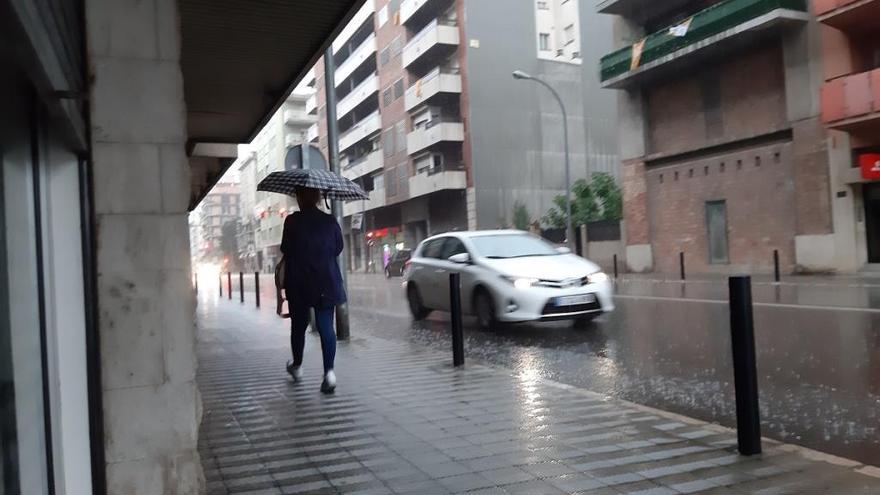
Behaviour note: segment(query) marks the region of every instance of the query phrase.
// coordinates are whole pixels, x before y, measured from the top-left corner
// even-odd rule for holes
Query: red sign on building
[[[859,156],[859,161],[862,178],[875,180],[880,178],[880,153],[869,153],[867,154],[863,154]]]

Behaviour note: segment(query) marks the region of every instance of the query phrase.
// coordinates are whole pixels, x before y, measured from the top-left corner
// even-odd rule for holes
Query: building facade
[[[622,166],[628,267],[634,271],[677,272],[680,253],[684,253],[687,269],[697,272],[771,272],[774,251],[778,251],[783,271],[815,272],[855,269],[850,252],[854,240],[846,235],[845,216],[852,214],[852,195],[838,190],[835,176],[838,172],[820,116],[819,91],[822,80],[821,50],[817,40],[820,29],[805,0],[741,0],[646,2],[635,0],[604,0],[597,11],[615,16],[615,50],[601,59],[600,68],[602,87],[618,90]]]
[[[235,269],[239,268],[237,235],[240,227],[240,188],[238,183],[228,182],[221,182],[216,185],[200,204],[197,210],[199,219],[201,242],[200,254],[202,259],[212,259],[223,263],[224,268]]]
[[[841,255],[843,266],[856,269],[873,268],[880,262],[880,176],[880,42],[876,35],[880,20],[880,1],[813,0],[813,8],[822,26],[821,41],[824,64],[824,83],[821,90],[821,117],[829,132],[829,148],[833,166],[832,180],[835,194],[835,204],[841,204],[834,212],[836,228],[840,229],[842,238],[854,241]]]
[[[593,70],[601,55],[610,48],[611,20],[566,0],[507,2],[496,0],[370,0],[352,19],[333,42],[339,144],[343,174],[365,187],[370,199],[344,205],[345,228],[354,269],[381,266],[392,250],[415,245],[429,235],[452,230],[495,228],[510,225],[514,203],[525,203],[534,220],[540,219],[564,190],[564,161],[561,110],[549,92],[534,84],[515,81],[511,75],[514,70],[524,70],[549,82],[560,92],[568,110],[574,179],[599,171],[617,173],[614,102],[601,98]],[[313,109],[319,120],[309,131],[309,139],[327,151],[326,89],[323,58],[315,68],[317,95]],[[591,42],[583,43],[581,33],[589,29]],[[503,10],[504,26],[498,23]]]

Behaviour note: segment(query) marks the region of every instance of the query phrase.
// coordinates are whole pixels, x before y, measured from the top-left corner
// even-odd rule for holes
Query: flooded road
[[[620,285],[616,312],[602,317],[587,329],[576,329],[565,323],[520,325],[487,332],[477,329],[469,319],[465,319],[467,358],[527,373],[532,373],[618,398],[732,426],[735,420],[732,365],[725,283],[686,284],[637,281]],[[880,319],[877,287],[817,286],[755,284],[755,327],[763,432],[767,436],[876,465],[880,463]],[[350,281],[353,336],[360,332],[451,350],[448,316],[436,312],[426,322],[411,323],[398,279],[388,280],[374,276],[353,276]]]

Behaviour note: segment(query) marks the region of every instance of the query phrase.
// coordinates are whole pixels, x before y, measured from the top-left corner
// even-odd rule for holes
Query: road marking
[[[874,313],[880,314],[880,309],[876,308],[861,308],[837,306],[804,305],[796,304],[774,303],[754,302],[752,306],[759,307],[766,307],[790,309],[808,309],[834,311]],[[670,301],[714,304],[727,305],[729,301],[719,300],[669,297],[661,296],[646,296],[624,295],[617,294],[613,297],[620,299],[630,299],[635,300],[642,299],[647,300]]]

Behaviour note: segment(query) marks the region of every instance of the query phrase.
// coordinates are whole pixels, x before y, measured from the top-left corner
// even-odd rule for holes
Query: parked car
[[[449,273],[460,272],[463,313],[475,315],[481,328],[489,328],[499,323],[563,320],[573,320],[576,324],[583,325],[602,313],[614,310],[610,278],[594,263],[573,254],[566,248],[558,248],[541,238],[522,231],[499,230],[495,231],[457,232],[432,237],[422,242],[415,251],[405,274],[404,287],[412,315],[417,320],[424,319],[431,310],[449,311]]]
[[[412,257],[412,249],[402,249],[395,252],[391,257],[388,264],[385,268],[385,274],[386,278],[390,278],[396,276],[398,277],[403,276],[405,267]]]

